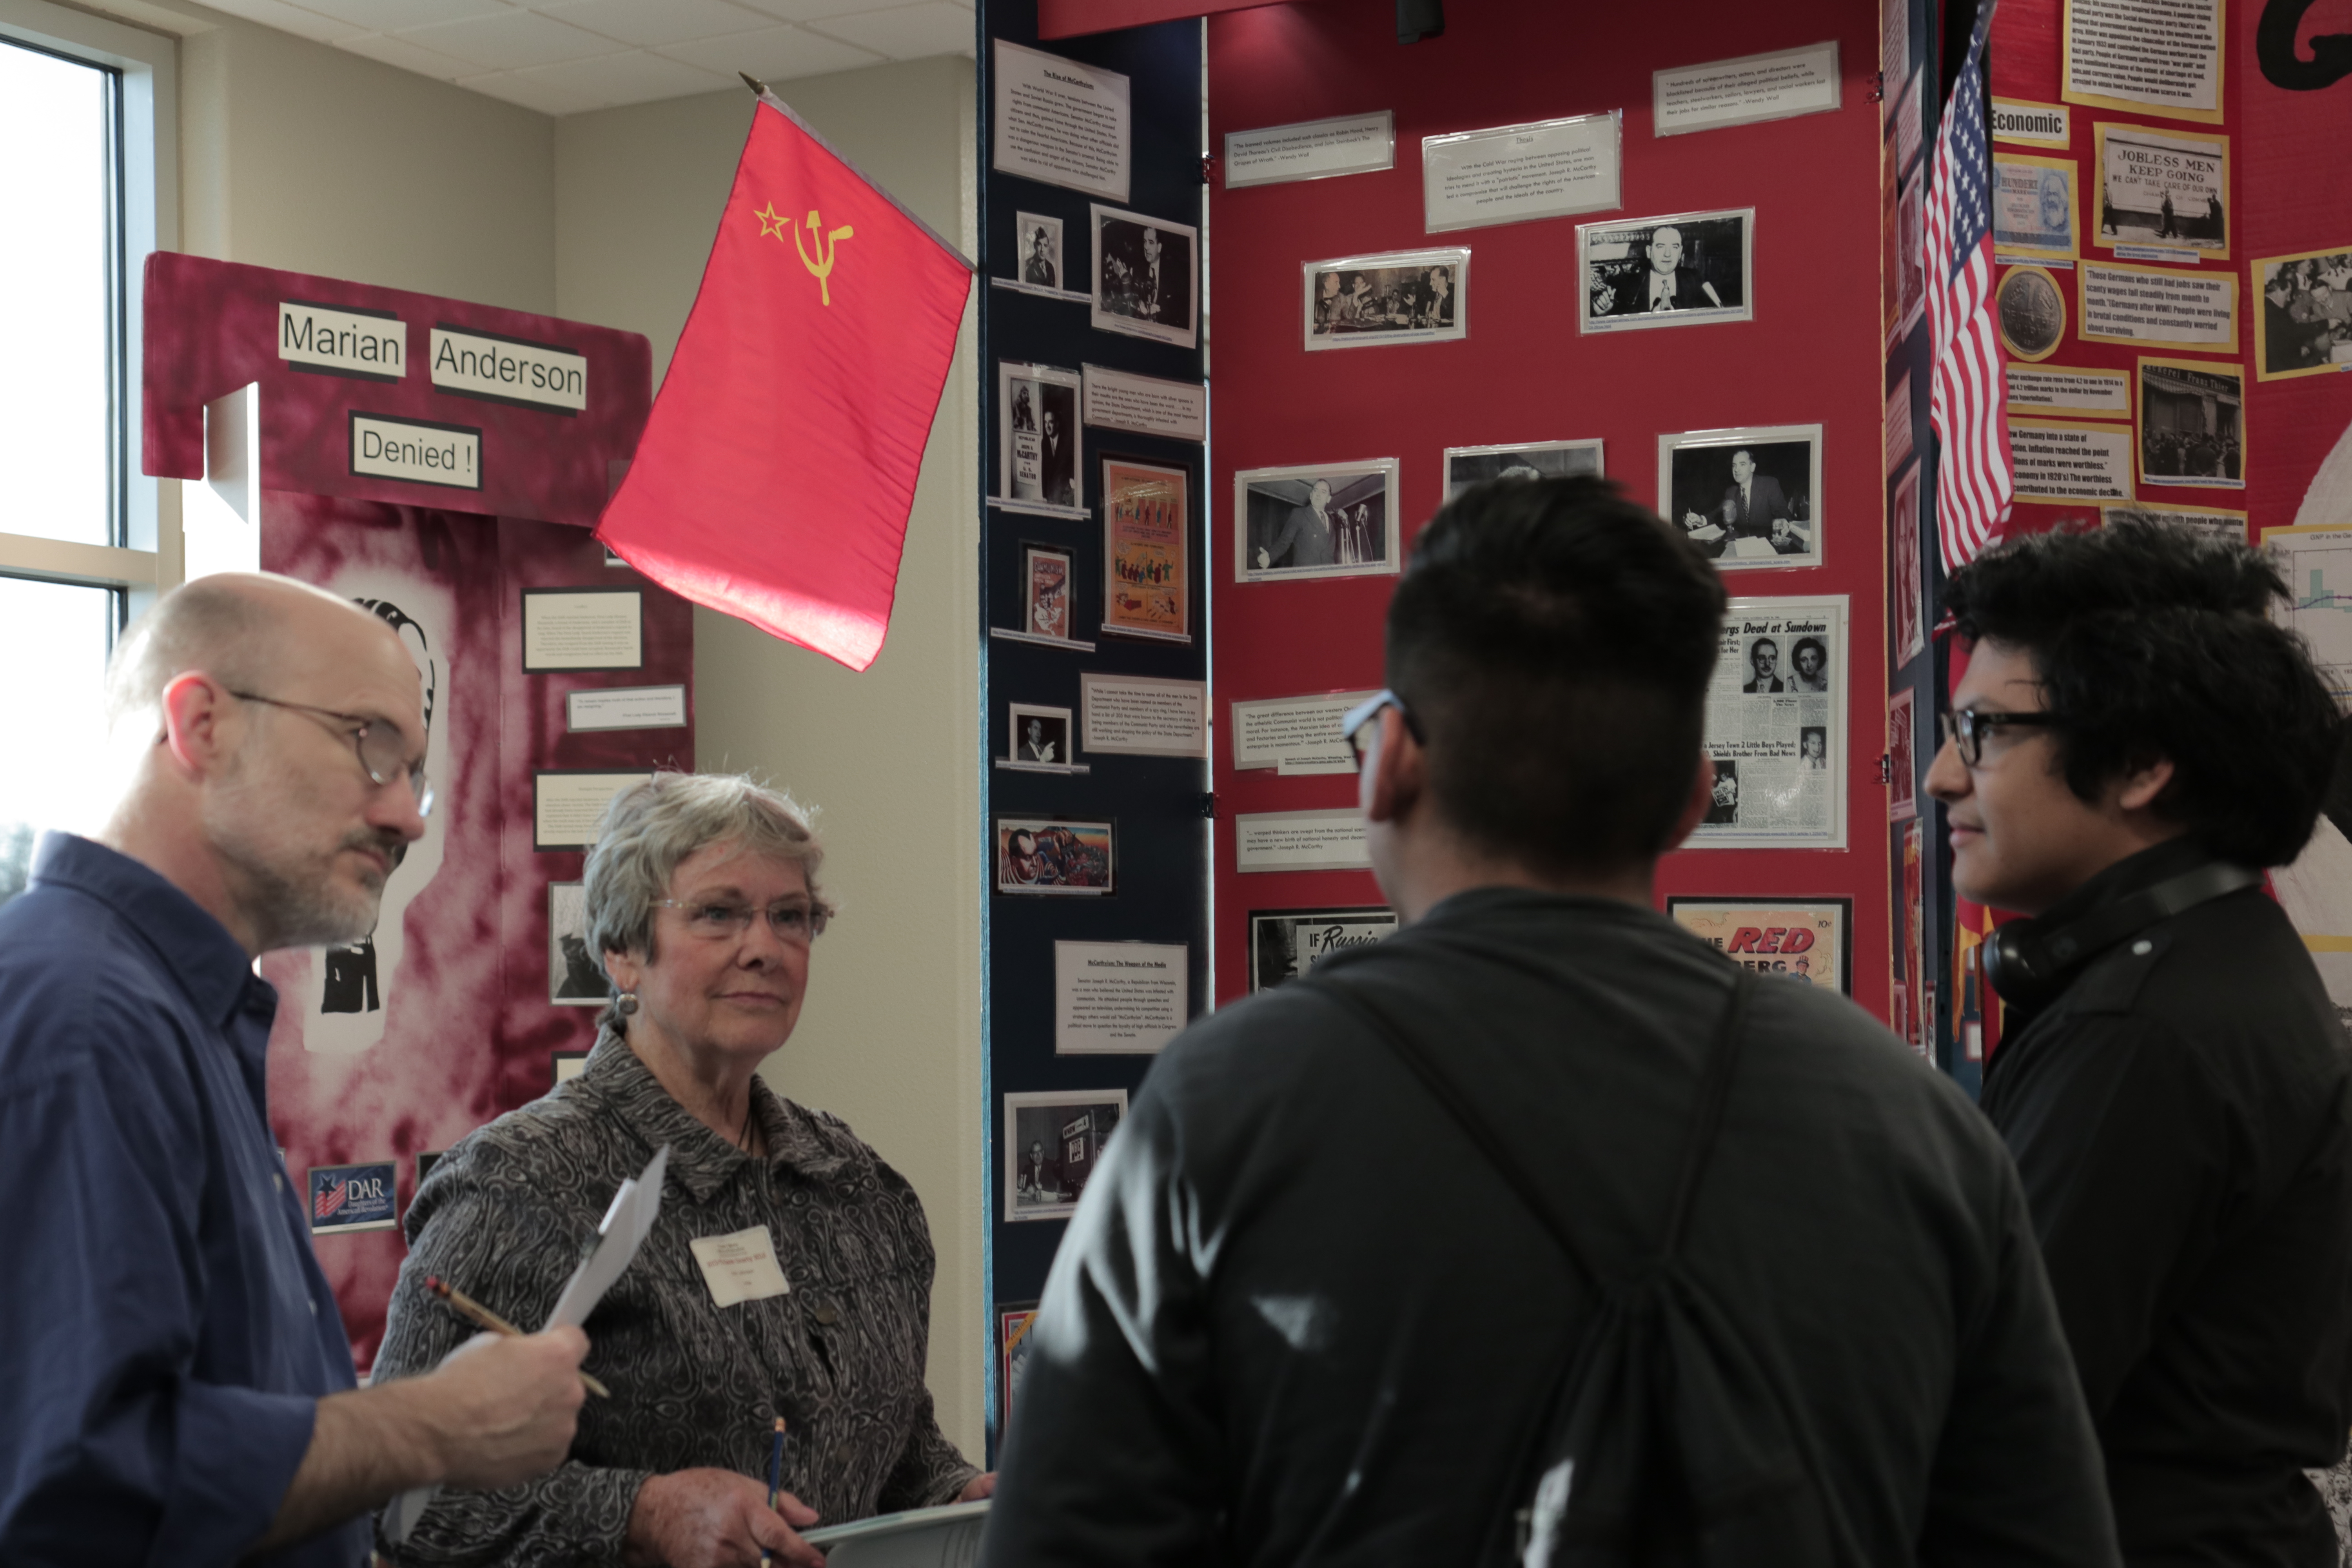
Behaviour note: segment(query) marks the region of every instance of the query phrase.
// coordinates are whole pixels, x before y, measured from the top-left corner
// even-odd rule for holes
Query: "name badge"
[[[749,1300],[761,1300],[788,1293],[791,1289],[776,1258],[769,1229],[762,1225],[728,1235],[691,1239],[689,1246],[704,1274],[715,1304],[723,1308]]]

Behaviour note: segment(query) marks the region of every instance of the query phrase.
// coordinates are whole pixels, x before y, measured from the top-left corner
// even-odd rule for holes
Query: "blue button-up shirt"
[[[0,910],[0,1562],[11,1568],[235,1564],[266,1532],[307,1448],[319,1397],[355,1384],[351,1350],[267,1121],[265,1050],[278,999],[224,926],[146,866],[89,841],[51,833],[39,845],[29,889]],[[259,1560],[277,1568],[354,1568],[371,1542],[362,1520]]]

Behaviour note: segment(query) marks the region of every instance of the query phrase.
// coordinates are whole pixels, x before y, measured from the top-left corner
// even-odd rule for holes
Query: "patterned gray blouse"
[[[378,1541],[387,1559],[402,1564],[619,1564],[636,1489],[649,1475],[700,1467],[726,1468],[764,1480],[774,1416],[787,1419],[783,1486],[831,1523],[949,1501],[978,1473],[939,1430],[924,1378],[934,1255],[919,1203],[908,1183],[836,1119],[780,1099],[755,1079],[751,1092],[769,1155],[755,1161],[691,1117],[616,1035],[601,1036],[581,1076],[461,1140],[433,1169],[404,1219],[409,1248],[373,1373],[383,1381],[428,1370],[475,1331],[424,1289],[433,1274],[527,1328],[543,1321],[623,1179],[637,1174],[664,1142],[672,1147],[658,1219],[635,1259],[585,1325],[593,1344],[584,1365],[612,1389],[613,1398],[587,1400],[568,1462],[539,1480],[493,1493],[444,1491],[399,1549]],[[688,1244],[767,1225],[790,1291],[719,1309]]]

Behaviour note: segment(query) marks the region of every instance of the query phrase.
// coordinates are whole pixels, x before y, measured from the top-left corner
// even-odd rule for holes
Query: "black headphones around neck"
[[[2095,957],[2148,926],[2211,900],[2261,883],[2263,872],[2215,859],[2153,887],[2046,930],[2039,920],[2016,920],[1999,928],[1981,944],[1984,978],[2007,1003],[2035,1009],[2055,999],[2074,974]]]

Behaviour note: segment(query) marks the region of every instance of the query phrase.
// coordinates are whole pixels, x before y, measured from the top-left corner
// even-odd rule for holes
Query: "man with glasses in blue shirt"
[[[2336,1013],[2297,932],[2262,888],[2262,868],[2287,863],[2309,840],[2336,757],[2342,726],[2306,647],[2266,616],[2286,587],[2273,563],[2253,551],[2170,528],[2137,524],[2033,536],[1990,550],[1954,574],[1944,598],[1968,657],[1926,790],[1945,807],[1956,888],[1974,901],[2032,917],[2002,926],[1984,946],[1989,980],[2005,1001],[2003,1038],[1989,1068],[1981,1103],[2014,1153],[2093,1421],[2126,1563],[2335,1566],[2339,1549],[2326,1505],[2305,1474],[2343,1456],[2352,1404],[2352,1076]]]
[[[417,669],[390,626],[351,605],[283,577],[223,574],[170,593],[122,638],[109,670],[106,702],[125,785],[94,840],[51,832],[38,847],[29,889],[0,912],[0,1560],[14,1568],[150,1563],[360,1568],[371,1552],[368,1510],[420,1484],[501,1487],[560,1461],[574,1430],[585,1338],[572,1328],[507,1341],[483,1336],[439,1373],[360,1392],[339,1314],[267,1121],[265,1052],[278,998],[252,962],[272,949],[350,942],[373,928],[384,882],[431,809]]]

